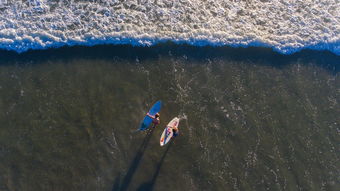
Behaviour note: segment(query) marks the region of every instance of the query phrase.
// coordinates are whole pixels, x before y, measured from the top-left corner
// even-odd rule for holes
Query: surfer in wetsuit
[[[172,127],[173,133],[173,138],[177,136],[178,136],[179,132],[178,128],[175,126]]]
[[[155,114],[155,116],[151,115],[148,113],[147,114],[148,116],[154,120],[152,121],[153,125],[152,128],[155,128],[157,124],[158,125],[160,122],[160,114],[158,113]]]

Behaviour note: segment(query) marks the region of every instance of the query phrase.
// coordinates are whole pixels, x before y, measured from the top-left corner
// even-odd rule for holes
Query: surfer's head
[[[158,117],[160,117],[160,115],[161,114],[157,113],[155,115],[156,119]]]

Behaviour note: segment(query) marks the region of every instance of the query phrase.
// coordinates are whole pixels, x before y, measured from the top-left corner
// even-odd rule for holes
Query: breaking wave
[[[290,54],[305,48],[323,50],[328,50],[340,56],[340,3],[336,0],[256,0],[252,1],[242,0],[112,0],[27,0],[20,1],[12,0],[0,0],[0,48],[22,52],[32,49],[42,49],[67,45],[125,44],[148,46],[161,42],[170,41],[177,43],[185,43],[200,46],[206,45],[219,46],[259,46],[270,47],[283,54]]]

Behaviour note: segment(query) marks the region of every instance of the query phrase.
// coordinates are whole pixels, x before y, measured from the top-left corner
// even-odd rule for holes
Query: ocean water
[[[43,49],[68,45],[122,44],[148,46],[162,42],[171,41],[180,44],[184,43],[199,46],[203,45],[240,47],[251,46],[269,47],[283,54],[289,54],[304,49],[328,50],[339,55],[340,51],[340,4],[338,0],[256,0],[252,1],[240,0],[109,0],[0,0],[0,48],[22,52],[31,49]]]
[[[340,78],[340,2],[336,0],[170,0],[0,0],[0,190],[10,191],[65,190],[111,190],[115,191],[136,190],[250,190],[337,190],[340,186],[339,146],[340,138]],[[162,100],[164,104],[161,114],[161,123],[157,128],[142,132],[137,132],[140,122],[148,110],[156,100]],[[160,136],[166,124],[175,116],[180,118],[180,135],[165,147],[159,147]]]
[[[0,50],[0,190],[36,191],[41,190],[185,190],[316,190],[337,190],[339,186],[339,150],[340,98],[339,57],[329,52],[315,51],[304,51],[290,55],[282,55],[265,48],[251,48],[203,47],[167,44],[148,47],[114,46],[77,47],[31,51],[21,54]],[[162,100],[164,104],[161,112],[161,124],[152,131],[136,132],[143,117],[156,100]],[[182,118],[179,125],[180,135],[164,147],[159,147],[159,139],[166,124],[175,116]]]

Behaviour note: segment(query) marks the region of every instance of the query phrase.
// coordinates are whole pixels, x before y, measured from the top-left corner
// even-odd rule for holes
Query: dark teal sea
[[[340,117],[340,57],[328,52],[306,50],[292,55],[282,55],[265,48],[196,47],[184,45],[163,44],[151,47],[113,46],[77,47],[32,51],[21,54],[0,50],[0,191],[59,191],[174,190],[214,190],[229,191],[280,190],[337,191],[340,186]],[[153,130],[137,132],[140,123],[147,111],[157,99],[163,101],[160,125]],[[159,140],[165,125],[176,116],[182,118],[179,125],[180,135],[164,147],[160,147]]]

